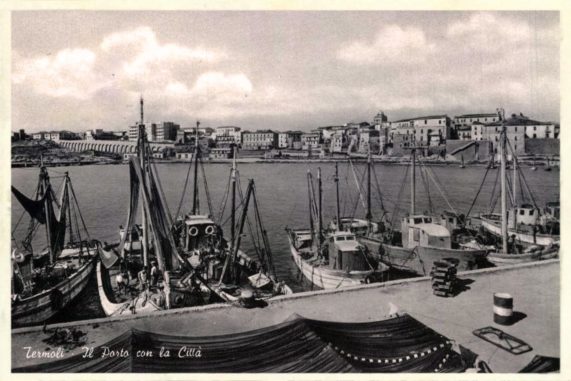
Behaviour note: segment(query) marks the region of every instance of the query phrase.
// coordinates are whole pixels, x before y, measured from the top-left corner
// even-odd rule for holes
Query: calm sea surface
[[[239,164],[242,188],[245,193],[248,179],[254,179],[263,222],[268,232],[278,277],[285,279],[296,292],[308,288],[308,284],[301,282],[297,269],[290,256],[285,227],[307,227],[309,222],[308,212],[307,173],[309,169],[316,178],[318,166],[322,169],[323,187],[324,224],[335,216],[335,203],[334,164],[327,163],[265,164]],[[118,226],[125,223],[129,196],[129,174],[127,165],[103,165],[101,166],[61,167],[48,169],[55,189],[60,188],[62,173],[68,171],[91,238],[114,243],[119,239]],[[417,169],[417,212],[429,211],[431,205],[435,213],[453,207],[459,214],[467,212],[482,182],[486,169],[482,167],[469,167],[462,169],[455,165],[445,166],[434,166],[424,170]],[[400,217],[410,209],[410,172],[404,182],[406,166],[376,164],[373,179],[373,217],[378,220],[381,216],[381,198],[390,221],[396,209],[394,221],[398,222]],[[524,166],[522,171],[537,203],[542,208],[547,201],[558,201],[560,195],[559,168],[547,173],[540,167],[536,172]],[[175,213],[180,203],[189,164],[158,164],[158,171],[171,214]],[[365,216],[364,208],[359,199],[353,173],[346,163],[339,163],[341,211],[343,216]],[[213,207],[213,215],[217,218],[226,192],[231,164],[204,164],[205,170]],[[103,316],[97,297],[95,281],[93,279],[90,288],[81,299],[57,320],[69,320]],[[38,168],[12,168],[12,184],[31,198],[38,182]],[[489,211],[496,175],[499,170],[490,170],[471,215]],[[17,224],[24,210],[12,195],[12,221],[13,237],[20,241],[25,234],[29,220],[26,216]],[[192,200],[192,177],[182,204],[181,213],[190,211]],[[355,164],[356,176],[363,179],[361,187],[366,188],[363,175],[366,165]],[[41,247],[46,238],[41,228],[35,239],[36,247]],[[207,213],[207,203],[202,186],[201,213]],[[247,238],[243,248],[249,248]],[[224,228],[228,232],[230,227],[226,224]],[[438,187],[430,178],[437,180]]]

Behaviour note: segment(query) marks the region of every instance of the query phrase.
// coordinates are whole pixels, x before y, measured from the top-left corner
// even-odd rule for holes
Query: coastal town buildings
[[[221,126],[215,128],[214,134],[214,138],[216,142],[223,142],[226,144],[231,140],[233,140],[233,143],[238,144],[238,145],[242,143],[242,132],[240,127],[232,126]],[[227,137],[233,138],[231,139]]]
[[[443,143],[447,138],[452,137],[452,126],[451,119],[446,115],[434,115],[432,116],[425,116],[398,120],[390,123],[391,127],[397,130],[404,129],[408,129],[412,128],[414,131],[414,138],[417,144],[433,146]]]
[[[311,132],[309,133],[303,133],[301,137],[301,142],[302,150],[312,150],[317,149],[320,147],[321,141],[321,134],[317,132]]]
[[[247,132],[242,133],[242,148],[249,150],[266,150],[276,148],[278,144],[278,133],[271,130],[259,130],[261,131]]]
[[[173,141],[173,142],[177,140],[177,133],[181,126],[172,122],[163,122],[158,124],[156,128],[156,140],[161,142],[164,141]]]

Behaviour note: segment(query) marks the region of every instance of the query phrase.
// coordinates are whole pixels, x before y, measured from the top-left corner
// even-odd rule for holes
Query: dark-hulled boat
[[[49,175],[46,169],[43,165],[40,169],[39,181],[35,197],[30,199],[12,186],[13,194],[22,205],[31,218],[27,234],[21,243],[16,245],[12,252],[12,296],[11,313],[13,326],[24,326],[44,323],[66,307],[84,290],[95,267],[95,242],[90,240],[88,234],[82,239],[78,222],[71,219],[80,216],[83,228],[87,232],[69,176],[65,173],[61,195],[58,200],[52,188]],[[33,238],[40,225],[46,226],[47,249],[36,252],[32,245]]]

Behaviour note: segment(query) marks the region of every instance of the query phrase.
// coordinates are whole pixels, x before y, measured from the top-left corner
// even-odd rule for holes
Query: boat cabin
[[[185,244],[184,246],[187,251],[198,250],[215,247],[214,241],[222,239],[222,233],[220,228],[206,215],[187,215],[185,219]]]
[[[370,233],[378,233],[379,227],[377,223],[371,222],[370,225],[367,220],[348,217],[341,217],[341,223],[340,230],[349,231],[353,233],[358,236],[365,236]],[[334,226],[336,225],[333,221],[332,225]],[[369,224],[370,226],[370,232],[369,229]]]
[[[366,271],[371,269],[364,246],[359,243],[353,233],[342,231],[337,231],[328,237],[328,245],[329,267],[334,270],[357,271]]]
[[[450,231],[455,231],[453,230],[464,228],[464,215],[459,215],[453,212],[446,210],[444,210],[440,217],[439,224],[443,226]]]
[[[545,214],[550,216],[558,220],[560,219],[560,203],[558,202],[548,202],[546,205],[545,210]]]
[[[514,224],[514,220],[516,224],[516,226],[521,224],[526,225],[536,225],[540,216],[539,209],[530,204],[523,204],[518,207],[508,210],[508,228],[513,229],[515,228]],[[514,218],[514,212],[515,214],[515,220]]]
[[[425,247],[434,247],[447,249],[451,249],[451,241],[450,232],[446,227],[434,222],[432,217],[425,215],[415,215],[404,217],[401,223],[402,241],[403,248],[414,248],[418,246]]]

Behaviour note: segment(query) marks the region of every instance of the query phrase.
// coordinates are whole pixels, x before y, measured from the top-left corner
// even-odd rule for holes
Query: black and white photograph
[[[561,268],[561,123],[562,75],[563,11],[555,9],[493,10],[274,9],[270,8],[214,9],[198,6],[193,9],[99,9],[23,7],[9,11],[8,81],[11,170],[4,175],[6,244],[4,252],[11,281],[10,306],[2,306],[2,319],[10,333],[4,346],[13,378],[50,373],[113,373],[165,374],[312,373],[442,373],[548,373],[562,377],[562,284],[566,280]]]

